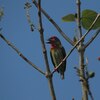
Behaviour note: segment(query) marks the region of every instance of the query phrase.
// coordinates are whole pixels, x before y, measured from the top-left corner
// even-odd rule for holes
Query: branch
[[[41,0],[38,0],[38,4],[39,4],[38,8],[38,12],[39,22],[39,28],[40,36],[42,47],[43,52],[46,65],[47,71],[48,72],[50,72],[49,65],[47,58],[47,54],[44,40],[43,31],[42,22],[41,11],[40,7],[41,9]]]
[[[100,28],[99,28],[96,33],[95,33],[93,37],[91,37],[91,39],[85,44],[85,48],[86,48],[90,45],[100,32]]]
[[[0,36],[14,51],[15,50],[18,55],[29,64],[38,71],[42,74],[45,75],[45,73],[35,65],[22,54],[10,41],[8,41],[1,33]]]
[[[80,37],[81,38],[82,37],[82,33],[81,20],[81,9],[80,4],[81,6],[81,1],[79,0],[76,1],[77,7],[77,23],[79,31]]]
[[[55,27],[58,31],[65,39],[66,40],[73,46],[74,46],[74,44],[72,40],[66,35],[56,23],[45,11],[45,10],[41,8],[41,11],[45,16]],[[38,8],[38,3],[34,0],[32,0],[32,1],[37,8]]]
[[[38,0],[38,12],[39,24],[39,28],[40,36],[42,47],[43,52],[45,61],[47,74],[46,76],[48,80],[50,91],[51,97],[52,95],[52,100],[56,100],[55,92],[54,89],[53,85],[52,78],[49,66],[47,55],[45,44],[44,40],[43,29],[42,22],[41,9],[41,0]]]
[[[81,20],[81,0],[76,0],[77,6],[77,24],[80,37],[81,39],[82,35],[82,31]],[[79,58],[80,62],[80,72],[84,80],[85,75],[84,74],[84,50],[86,49],[84,49],[80,51],[78,49],[79,53],[79,56],[80,60]],[[83,81],[82,84],[82,99],[84,100],[88,100],[88,92],[86,90],[85,83],[84,85],[85,81]],[[79,45],[79,49],[83,47],[83,44],[84,40],[82,40]],[[81,77],[80,78],[81,80]],[[87,84],[87,83],[86,82],[86,84]]]
[[[90,96],[91,100],[94,100],[94,98],[91,91],[90,92],[90,88],[88,88],[88,92]]]
[[[74,46],[70,51],[61,62],[60,62],[58,66],[55,67],[57,68],[53,70],[52,73],[53,74],[62,64],[70,55],[73,51],[78,45],[83,39],[84,41],[84,39],[89,33],[94,26],[100,16],[100,14],[98,14],[92,24],[89,29],[80,39]]]

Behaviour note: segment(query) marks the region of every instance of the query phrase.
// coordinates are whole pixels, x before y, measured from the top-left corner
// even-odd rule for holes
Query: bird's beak
[[[46,43],[49,44],[51,44],[51,42],[49,38]]]

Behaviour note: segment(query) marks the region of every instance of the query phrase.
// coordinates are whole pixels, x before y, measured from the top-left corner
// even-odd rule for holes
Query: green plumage
[[[51,37],[49,40],[50,45],[51,44],[50,54],[52,62],[55,68],[56,67],[57,67],[62,60],[63,60],[66,55],[66,54],[65,50],[60,41],[57,37],[53,36],[55,37]],[[60,73],[62,79],[64,79],[64,73],[66,69],[66,59],[62,64],[57,70],[58,73]]]

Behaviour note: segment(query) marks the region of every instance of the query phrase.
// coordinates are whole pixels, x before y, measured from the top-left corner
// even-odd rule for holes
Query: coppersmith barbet
[[[51,46],[50,47],[50,54],[52,62],[54,66],[55,69],[64,58],[66,55],[66,54],[65,50],[60,41],[56,36],[53,36],[49,38],[47,44],[48,42]],[[64,79],[64,73],[66,69],[66,59],[57,70],[58,73],[60,73],[62,79]]]

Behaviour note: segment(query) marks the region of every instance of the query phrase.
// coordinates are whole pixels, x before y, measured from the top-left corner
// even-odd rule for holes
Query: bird
[[[66,56],[66,52],[64,48],[61,43],[61,42],[57,36],[51,36],[47,41],[48,44],[50,44],[50,54],[51,60],[55,69],[56,69],[56,68],[59,64],[65,57]],[[62,81],[64,78],[64,73],[66,69],[66,60],[64,61],[63,62],[59,67],[57,70],[58,73],[60,73]]]

